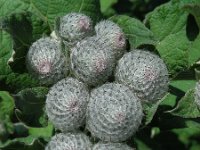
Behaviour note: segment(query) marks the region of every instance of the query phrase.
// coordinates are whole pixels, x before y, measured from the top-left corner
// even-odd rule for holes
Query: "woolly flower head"
[[[141,122],[143,115],[141,103],[140,101],[129,88],[121,84],[109,83],[110,84],[105,84],[97,88],[92,91],[87,111],[86,124],[89,131],[91,132],[92,136],[96,137],[102,140],[102,141],[117,142],[125,141],[136,132]]]
[[[162,59],[161,59],[156,55],[148,51],[136,50],[128,53],[123,56],[119,61],[117,65],[115,73],[115,77],[116,81],[122,84],[129,86],[137,95],[141,100],[146,101],[156,101],[163,97],[166,93],[168,89],[168,81],[169,83],[168,75],[168,71],[166,66]]]
[[[84,38],[93,34],[93,23],[91,19],[87,16],[81,13],[70,13],[60,18],[57,27],[59,29],[56,29],[61,38],[63,38],[66,43],[70,46],[73,46],[78,42]]]
[[[120,27],[115,23],[111,21],[107,20],[104,20],[100,22],[95,26],[96,36],[100,38],[101,38],[101,43],[110,47],[115,50],[118,55],[116,56],[120,57],[121,55],[119,54],[123,54],[125,52],[126,46],[126,39],[125,35]]]
[[[45,149],[46,150],[91,150],[92,145],[90,141],[89,140],[89,139],[85,134],[81,133],[69,133],[65,134],[62,133],[58,134],[52,137],[51,141],[48,144]]]
[[[26,59],[27,68],[32,75],[38,79],[39,79],[42,84],[52,84],[63,78],[67,75],[69,71],[69,67],[67,59],[64,55],[59,41],[56,40],[48,37],[44,38],[42,38],[33,43],[29,50],[27,54]]]
[[[64,132],[67,131],[73,131],[77,129],[84,124],[87,105],[89,98],[89,92],[86,86],[81,82],[76,79],[72,78],[65,78],[67,79],[63,79],[54,85],[50,90],[47,96],[46,105],[46,111],[49,118],[56,128],[59,129]]]
[[[95,144],[92,150],[134,150],[134,148],[132,148],[125,144],[119,143],[99,143]]]
[[[114,57],[113,53],[108,50],[110,48],[104,49],[101,44],[96,43],[95,38],[96,37],[91,37],[84,40],[82,41],[78,44],[72,49],[71,58],[71,66],[73,74],[79,79],[89,85],[94,86],[101,84],[107,81],[107,80],[112,73],[116,62],[115,55]]]

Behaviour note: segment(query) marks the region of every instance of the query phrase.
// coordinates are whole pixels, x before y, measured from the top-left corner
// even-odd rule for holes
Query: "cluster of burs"
[[[45,109],[49,119],[58,131],[62,131],[54,135],[46,147],[46,150],[134,150],[125,142],[135,134],[141,124],[143,117],[143,112],[142,103],[153,103],[162,98],[166,93],[168,89],[168,71],[162,59],[154,53],[144,50],[134,49],[127,51],[127,44],[125,35],[120,27],[112,21],[104,20],[94,25],[90,17],[80,13],[71,13],[57,19],[55,27],[55,32],[49,37],[42,38],[33,43],[28,52],[27,57],[27,67],[30,73],[38,79],[42,84],[52,86],[47,96]]]

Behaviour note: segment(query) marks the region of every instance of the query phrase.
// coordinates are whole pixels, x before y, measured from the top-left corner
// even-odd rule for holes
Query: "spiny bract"
[[[69,64],[66,57],[64,55],[62,51],[62,49],[60,45],[60,42],[54,39],[47,37],[46,38],[42,38],[33,43],[28,52],[26,59],[27,68],[32,75],[38,79],[43,84],[52,84],[63,78],[68,74],[69,70]]]
[[[63,79],[57,83],[52,87],[47,95],[46,106],[46,111],[49,118],[57,129],[59,129],[64,132],[65,131],[70,131],[75,130],[82,126],[85,120],[85,116],[87,105],[89,98],[89,92],[86,86],[81,82],[76,79],[72,78],[65,78],[67,79]]]
[[[81,41],[77,46],[72,49],[71,58],[71,66],[73,74],[79,79],[88,84],[88,85],[95,86],[103,83],[107,81],[107,80],[112,74],[116,61],[115,57],[112,52],[107,51],[108,47],[105,50],[102,46],[95,42],[95,37],[90,37],[85,40]]]
[[[100,41],[102,45],[110,47],[111,49],[115,51],[117,59],[118,58],[119,58],[123,55],[126,50],[126,39],[124,34],[121,28],[115,23],[111,21],[107,20],[104,20],[100,22],[95,26],[96,35],[98,39],[99,38],[101,39]]]
[[[199,80],[196,84],[195,91],[195,100],[196,104],[200,107],[200,82]]]
[[[131,136],[136,132],[141,122],[143,115],[141,103],[140,101],[129,88],[121,84],[109,83],[110,84],[105,84],[95,89],[91,93],[91,95],[87,110],[86,124],[89,131],[91,132],[92,136],[99,138],[103,141],[118,142],[127,140]]]
[[[154,101],[158,100],[163,97],[166,93],[168,89],[168,71],[166,66],[162,59],[161,59],[156,55],[150,52],[146,51],[139,50],[135,50],[126,54],[120,59],[116,68],[115,77],[116,81],[125,85],[129,86],[137,95],[141,100],[146,101]]]
[[[48,144],[45,149],[46,150],[91,150],[92,145],[90,141],[89,140],[89,139],[85,134],[81,133],[69,133],[65,134],[62,133],[58,134],[52,137],[51,141]]]
[[[92,150],[134,150],[134,148],[132,148],[125,144],[119,143],[99,143],[95,144]]]
[[[65,43],[68,43],[69,46],[73,46],[78,42],[84,38],[93,34],[93,23],[91,19],[87,16],[83,14],[79,13],[70,13],[60,18],[59,25],[58,34],[63,38]]]

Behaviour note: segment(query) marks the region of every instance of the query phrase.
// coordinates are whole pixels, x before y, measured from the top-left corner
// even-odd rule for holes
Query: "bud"
[[[111,51],[110,53],[109,47],[104,48],[101,44],[98,44],[95,37],[91,37],[84,40],[77,44],[77,46],[72,49],[71,58],[71,66],[73,74],[79,79],[91,86],[95,86],[103,83],[107,81],[110,75],[111,76],[116,63],[116,61],[115,57]]]
[[[118,25],[113,22],[108,20],[105,20],[100,22],[95,26],[96,36],[99,38],[101,38],[101,43],[105,46],[109,47],[114,50],[118,59],[123,55],[126,50],[126,39],[125,35],[122,30]]]
[[[46,85],[52,84],[63,78],[68,74],[69,70],[69,66],[67,60],[62,51],[62,49],[60,45],[60,42],[54,39],[52,39],[48,37],[44,38],[42,38],[33,43],[28,52],[26,59],[27,68],[30,74],[31,74],[38,79],[43,84],[48,84]]]
[[[168,75],[168,71],[166,66],[162,59],[161,59],[156,55],[150,52],[146,51],[139,50],[135,50],[126,54],[120,59],[116,68],[115,77],[116,81],[122,84],[129,86],[136,94],[141,100],[146,101],[156,101],[160,99],[165,95],[168,90],[168,81],[169,83]]]
[[[58,134],[52,137],[51,141],[48,144],[45,149],[46,150],[90,150],[92,146],[91,142],[90,142],[88,137],[85,134],[81,133],[69,133],[65,134],[62,133]]]
[[[119,143],[99,143],[95,144],[92,150],[134,150],[134,148],[132,148],[125,144]]]
[[[85,120],[85,115],[88,102],[89,98],[89,92],[86,86],[81,82],[76,79],[70,78],[65,78],[67,79],[63,79],[57,83],[52,87],[47,95],[46,106],[46,111],[50,121],[52,122],[57,129],[59,129],[64,132],[65,131],[73,131],[77,129],[84,124]]]
[[[57,26],[58,29],[56,29],[58,34],[59,34],[61,38],[63,38],[65,44],[71,47],[75,46],[75,44],[84,38],[93,34],[93,23],[90,17],[87,16],[83,14],[79,13],[70,13],[60,18],[57,24],[58,28]]]
[[[142,107],[140,101],[129,88],[121,84],[109,83],[110,84],[105,84],[95,89],[91,93],[90,100],[88,105],[86,121],[86,125],[89,131],[91,132],[92,136],[96,137],[103,141],[115,142],[119,142],[127,140],[130,137],[137,131],[143,117]]]

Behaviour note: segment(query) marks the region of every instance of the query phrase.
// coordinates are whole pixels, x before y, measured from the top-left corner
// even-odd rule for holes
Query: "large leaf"
[[[14,101],[13,99],[8,92],[2,91],[0,91],[0,125],[4,128],[5,132],[12,133],[13,131],[13,125],[11,121],[13,113],[14,113]]]
[[[32,126],[36,126],[36,127],[40,126],[44,126],[48,123],[46,122],[45,121],[44,108],[46,97],[47,92],[48,94],[48,88],[42,87],[38,87],[34,88],[31,88],[25,89],[21,91],[14,96],[15,100],[16,108],[17,108],[15,112],[19,120],[26,123],[27,125]]]
[[[13,140],[9,140],[5,143],[1,144],[0,142],[0,148],[3,150],[13,150],[11,149],[18,150],[40,150],[44,149],[44,145],[41,143],[40,139],[36,138],[32,136],[27,136],[29,137],[25,137],[17,138]]]
[[[159,53],[163,59],[166,63],[169,70],[169,74],[173,77],[179,73],[180,72],[184,70],[188,67],[188,46],[190,43],[187,39],[185,35],[185,31],[182,31],[172,34],[169,35],[158,44],[157,45],[156,47],[159,52]],[[177,40],[178,39],[180,40]]]
[[[170,83],[169,93],[166,96],[161,103],[160,105],[166,112],[166,110],[170,110],[174,109],[174,106],[175,108],[179,100],[183,97],[184,97],[185,93],[189,90],[193,89],[195,87],[196,83],[196,81],[194,80],[183,80],[185,79],[180,80],[176,79],[178,80],[172,80]]]
[[[30,77],[30,75],[26,74],[19,74],[13,73],[8,64],[7,63],[7,62],[12,54],[12,40],[9,34],[4,31],[1,28],[0,30],[0,89],[4,89],[5,88],[4,84],[7,85],[7,86],[10,90],[15,91],[19,89],[22,89],[26,87],[32,87],[38,84],[38,82]]]
[[[181,9],[180,9],[178,4],[172,4],[172,2],[170,2],[166,4],[156,8],[155,10],[146,16],[146,18],[145,22],[150,26],[150,30],[153,32],[155,37],[159,42],[157,42],[156,47],[159,53],[166,63],[170,72],[170,74],[174,76],[175,75],[181,71],[188,67],[188,46],[191,42],[187,39],[186,32],[186,27],[187,17],[188,13]]]
[[[46,25],[42,26],[43,25],[38,26],[38,23],[42,24],[42,21],[40,20],[36,20],[36,19],[33,14],[27,13],[16,13],[18,14],[13,14],[10,16],[3,19],[2,18],[2,23],[4,24],[2,28],[7,31],[11,35],[13,43],[12,45],[13,50],[12,55],[8,62],[11,67],[12,70],[16,72],[22,72],[26,71],[25,58],[26,55],[30,46],[37,38],[41,37],[42,34],[48,33],[48,29]]]
[[[146,24],[149,25],[150,29],[154,34],[154,35],[160,42],[168,36],[172,34],[175,34],[181,31],[184,31],[185,29],[187,17],[187,13],[180,9],[178,4],[173,4],[170,2],[156,8],[153,12],[151,12],[146,16],[145,21]]]
[[[13,72],[9,74],[6,77],[5,84],[8,86],[9,90],[16,92],[18,92],[23,89],[25,88],[29,88],[38,86],[39,85],[39,81],[33,78],[30,74],[26,73],[21,74],[17,73],[13,73]]]
[[[143,103],[144,115],[144,125],[148,125],[152,120],[160,105],[162,107],[163,111],[174,109],[179,99],[180,100],[184,95],[187,91],[194,88],[196,84],[196,81],[194,80],[174,80],[170,82],[170,86],[169,93],[168,93],[160,100],[155,103]]]
[[[37,128],[29,127],[29,128],[28,131],[29,129],[29,134],[35,137],[40,137],[48,139],[50,139],[53,134],[54,128],[53,126],[49,121],[48,126],[41,128]]]
[[[3,32],[0,28],[0,80],[5,79],[7,74],[9,74],[11,72],[9,66],[7,65],[7,61],[9,58],[11,54],[12,44],[11,44],[12,42],[10,37],[4,30]]]
[[[182,79],[178,80],[179,79],[175,80],[174,80],[170,82],[170,85],[173,86],[173,87],[183,91],[183,92],[187,92],[189,90],[194,88],[196,84],[196,80],[186,80]],[[176,93],[178,93],[177,91]]]
[[[194,90],[189,90],[186,94],[179,102],[177,106],[172,111],[168,111],[172,114],[176,116],[179,116],[185,118],[195,118],[200,117],[200,110],[195,102],[194,94]]]
[[[200,33],[197,38],[196,38],[194,42],[192,42],[188,50],[189,57],[189,61],[188,59],[190,65],[192,65],[196,62],[200,60]]]
[[[115,10],[111,7],[119,1],[117,0],[108,0],[110,1],[106,0],[100,0],[101,9],[101,13],[102,12],[104,16],[110,16],[115,14]]]
[[[9,16],[12,14],[26,11],[28,9],[28,5],[27,5],[23,2],[20,0],[0,0],[0,22],[2,18]]]
[[[45,140],[46,141],[49,141],[53,134],[54,129],[52,124],[50,123],[49,122],[48,126],[40,128],[35,128],[24,125],[26,124],[21,123],[17,123],[15,124],[14,125],[14,131],[13,135],[15,136],[14,139],[10,139],[5,142],[1,142],[0,140],[0,148],[2,148],[4,150],[14,149],[19,150],[40,150],[44,149],[44,144],[46,144]]]
[[[160,100],[154,103],[143,103],[143,107],[144,115],[145,115],[144,118],[144,124],[145,126],[149,124],[152,120],[158,108],[162,101],[166,99],[166,96],[169,96],[167,95],[165,96]]]
[[[200,29],[200,10],[199,12],[200,6],[200,1],[198,0],[178,0],[182,8],[186,10],[194,16],[196,20],[199,27]]]
[[[10,96],[8,92],[0,91],[0,111],[1,109],[0,114],[0,118],[3,119],[7,117],[5,116],[10,116],[8,117],[12,116],[14,109],[14,101],[12,97]]]
[[[121,16],[114,16],[110,18],[110,19],[118,24],[123,30],[125,34],[128,39],[132,49],[137,48],[139,46],[146,44],[153,44],[153,46],[156,42],[156,41],[152,32],[147,28],[146,28],[144,24],[138,20],[134,18],[129,17],[124,15],[119,15]]]
[[[10,36],[4,31],[3,32],[0,28],[0,89],[5,89],[10,90],[15,92],[18,90],[28,87],[33,87],[37,85],[38,85],[38,81],[37,81],[31,77],[31,76],[26,73],[22,74],[14,73],[12,71],[7,63],[7,62],[12,54],[12,40]]]
[[[199,128],[193,127],[191,128],[186,128],[176,129],[172,129],[172,132],[176,133],[176,134],[180,140],[182,142],[186,145],[189,146],[189,144],[193,144],[191,143],[195,141],[195,139],[192,139],[192,137],[198,134],[200,134],[200,132]]]

